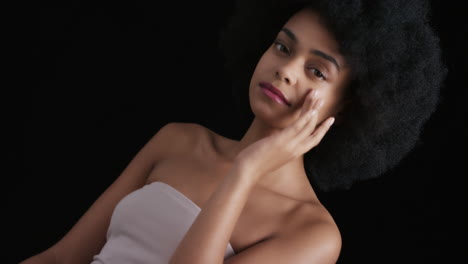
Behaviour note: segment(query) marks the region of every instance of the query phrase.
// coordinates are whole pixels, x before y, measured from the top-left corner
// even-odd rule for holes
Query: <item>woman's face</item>
[[[336,115],[346,103],[345,93],[350,76],[350,69],[346,67],[344,59],[338,52],[338,44],[331,33],[320,23],[317,13],[309,9],[303,9],[290,18],[278,34],[274,42],[265,52],[260,59],[252,76],[249,89],[249,98],[253,113],[258,117],[276,126],[285,127],[298,118],[300,114],[300,110],[308,90],[317,90],[319,98],[323,99],[323,105],[318,114],[318,122],[320,123],[327,118]],[[278,103],[265,94],[263,87],[266,82],[279,89],[289,103],[288,105]]]

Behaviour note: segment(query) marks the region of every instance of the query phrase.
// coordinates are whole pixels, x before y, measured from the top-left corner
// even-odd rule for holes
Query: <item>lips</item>
[[[290,106],[290,104],[289,102],[278,88],[277,88],[270,83],[266,82],[260,82],[259,86],[263,88],[267,89],[273,92],[274,93],[279,97],[289,106]]]

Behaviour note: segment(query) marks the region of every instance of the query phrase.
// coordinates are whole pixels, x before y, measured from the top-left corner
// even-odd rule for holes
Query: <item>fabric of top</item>
[[[130,264],[167,264],[170,258],[201,210],[195,203],[171,186],[162,182],[153,182],[125,196],[115,207],[107,233],[107,241],[100,253],[94,256],[91,264]],[[235,254],[232,246],[228,242],[224,260]]]

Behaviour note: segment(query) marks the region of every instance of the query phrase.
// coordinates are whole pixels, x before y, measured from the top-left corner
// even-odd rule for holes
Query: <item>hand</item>
[[[308,92],[302,106],[300,117],[289,126],[276,133],[261,139],[250,145],[241,151],[236,157],[236,161],[239,166],[251,173],[247,173],[250,180],[257,181],[261,176],[266,174],[279,168],[285,164],[299,157],[314,147],[317,146],[328,130],[333,123],[334,119],[333,117],[328,118],[317,127],[317,123],[318,111],[323,104],[323,100],[318,98],[316,94]]]

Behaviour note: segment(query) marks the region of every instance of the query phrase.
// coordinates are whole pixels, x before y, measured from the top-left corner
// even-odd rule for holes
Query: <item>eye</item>
[[[289,50],[286,46],[281,43],[277,41],[275,41],[273,45],[274,45],[277,50],[283,53],[285,53],[289,54]]]
[[[310,68],[314,75],[320,79],[325,80],[326,80],[326,76],[320,71],[316,68]]]

